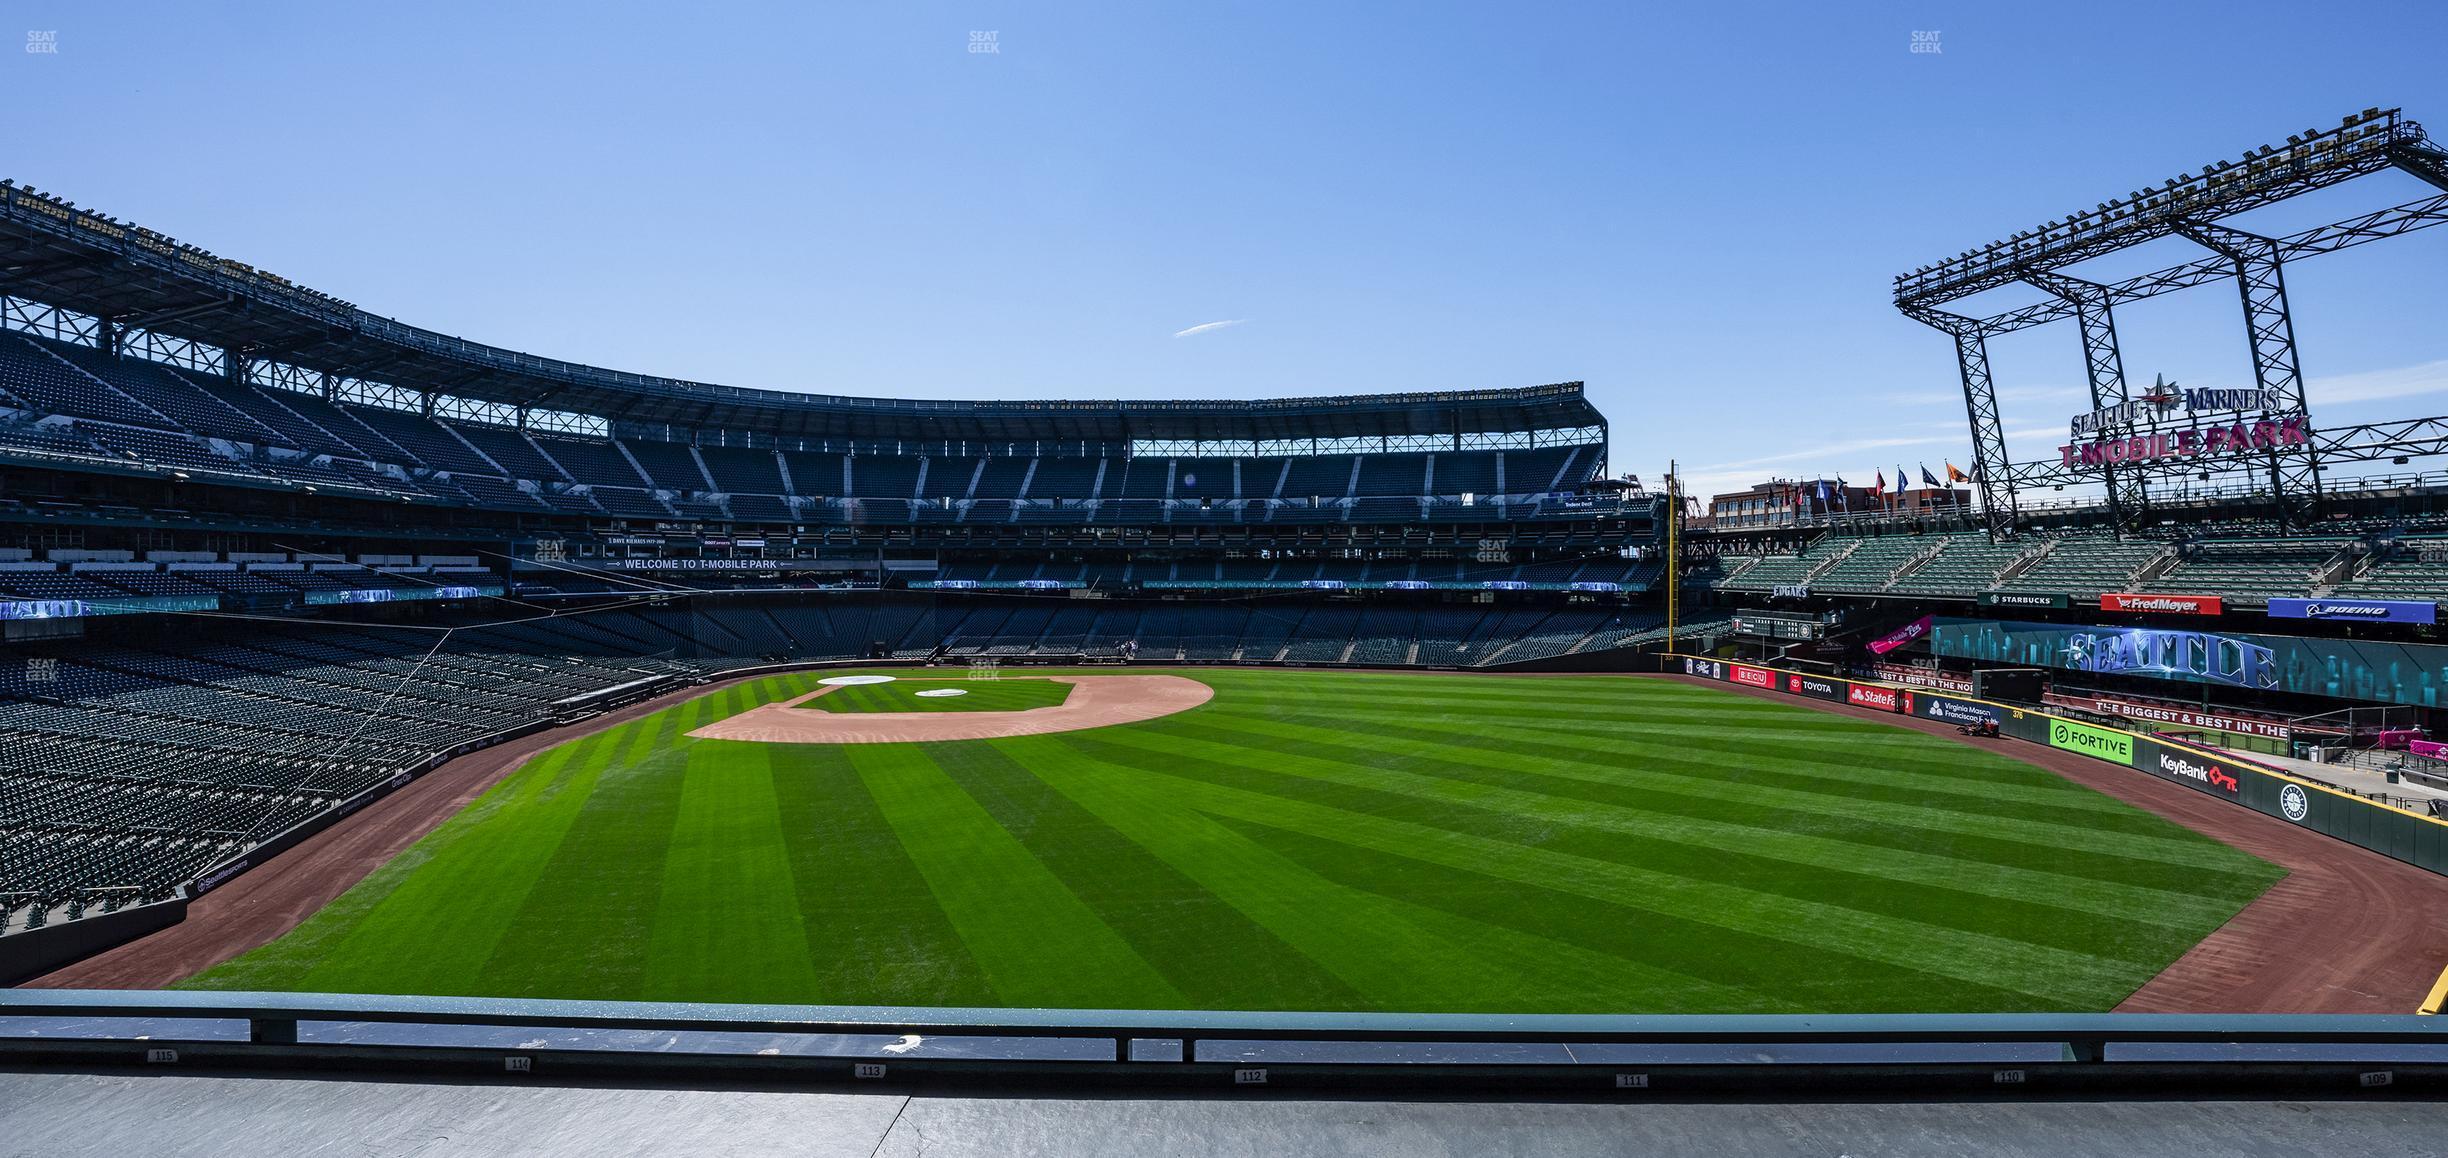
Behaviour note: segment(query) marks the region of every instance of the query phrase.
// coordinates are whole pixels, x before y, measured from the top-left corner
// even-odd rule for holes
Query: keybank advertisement
[[[1999,663],[2268,690],[2429,707],[2448,706],[2448,646],[2304,638],[2224,631],[2070,625],[1941,617],[1930,635],[1933,654]]]

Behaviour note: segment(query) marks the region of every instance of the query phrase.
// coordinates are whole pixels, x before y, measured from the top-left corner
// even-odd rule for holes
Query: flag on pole
[[[1929,471],[1925,463],[1921,465],[1921,477],[1926,487],[1930,489],[1938,489],[1941,485],[1937,477]]]
[[[1836,479],[1836,497],[1839,510],[1849,510],[1849,504],[1847,494],[1850,485],[1840,476]]]
[[[1949,461],[1945,463],[1946,477],[1949,482],[1969,482],[1971,477]]]
[[[1886,490],[1886,483],[1883,472],[1876,472],[1872,490],[1874,496],[1883,498]]]

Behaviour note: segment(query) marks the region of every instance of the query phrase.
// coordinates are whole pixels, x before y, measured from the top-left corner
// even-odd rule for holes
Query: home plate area
[[[1046,684],[1062,685],[1059,702],[1020,710],[961,710],[967,706],[948,704],[942,709],[895,711],[863,705],[857,710],[832,711],[810,702],[853,689],[867,690],[902,681],[887,675],[828,676],[815,691],[786,701],[762,705],[691,731],[690,737],[772,743],[833,744],[956,741],[1065,732],[1154,719],[1196,707],[1212,698],[1213,690],[1203,682],[1179,675],[1042,676]],[[932,687],[908,694],[943,702],[970,695],[968,688]],[[1001,699],[1016,684],[1038,682],[1032,679],[1008,678],[988,681]]]

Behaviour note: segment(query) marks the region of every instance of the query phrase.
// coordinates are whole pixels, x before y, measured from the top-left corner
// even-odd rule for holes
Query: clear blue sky
[[[738,385],[919,397],[1246,397],[1586,381],[1614,425],[1614,467],[1652,475],[1673,455],[1705,486],[1967,459],[1950,344],[1888,306],[1893,274],[2369,106],[2402,106],[2448,140],[2448,5],[1909,4],[1467,5],[897,3],[810,6],[35,2],[9,6],[25,30],[56,32],[56,53],[5,52],[0,91],[13,115],[5,174],[404,320],[542,354]],[[2306,262],[2289,273],[2316,419],[2441,412],[2448,404],[2448,229]],[[2136,306],[2121,317],[2130,374],[2220,385],[2250,384],[2235,295],[2215,286]],[[2049,453],[2082,379],[2075,332],[2061,324],[1996,345],[2017,458]],[[2238,222],[2284,231],[2423,195],[2413,179],[2386,173]],[[2122,273],[2193,256],[2171,241],[2100,267]],[[1910,52],[1915,30],[1936,30],[1941,52]]]

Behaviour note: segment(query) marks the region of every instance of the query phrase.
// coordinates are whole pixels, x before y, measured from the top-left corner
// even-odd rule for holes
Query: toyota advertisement
[[[1844,685],[1842,681],[1825,677],[1793,673],[1786,673],[1784,688],[1787,693],[1840,702],[1845,699]]]

